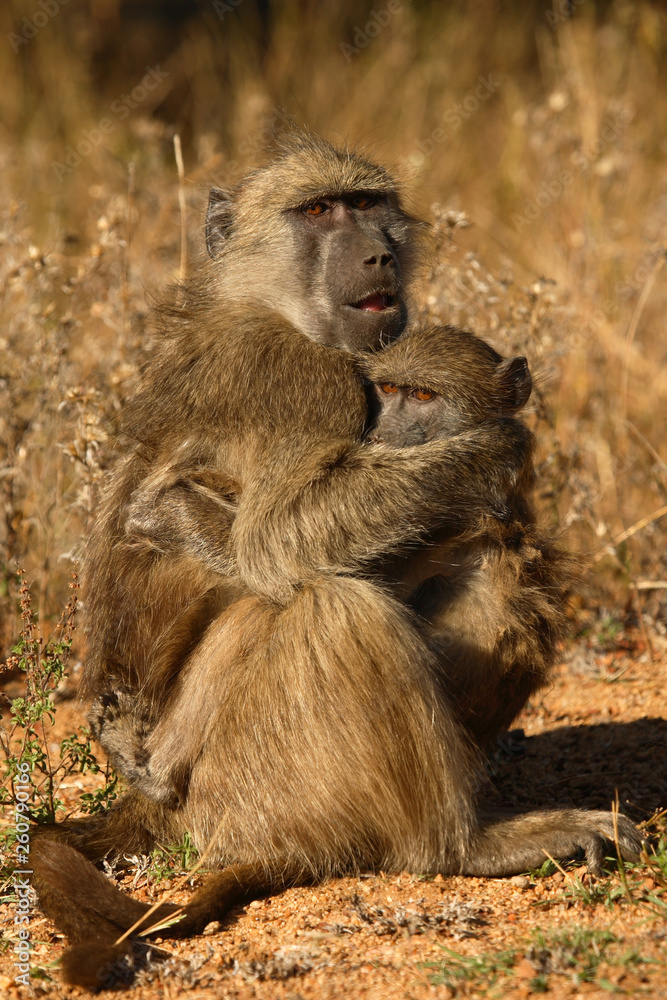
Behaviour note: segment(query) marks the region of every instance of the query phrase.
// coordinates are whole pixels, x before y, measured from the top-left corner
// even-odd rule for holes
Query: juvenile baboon
[[[362,442],[368,404],[352,351],[376,350],[401,333],[416,225],[402,208],[393,181],[384,171],[315,137],[300,136],[287,143],[270,165],[249,175],[233,195],[212,197],[206,233],[212,264],[199,269],[174,305],[160,310],[161,340],[146,362],[139,390],[124,411],[128,450],[106,480],[89,546],[87,586],[90,644],[85,686],[100,705],[105,699],[152,733],[167,730],[172,711],[187,711],[200,737],[177,803],[157,803],[135,789],[104,817],[52,827],[35,842],[32,857],[42,907],[77,946],[63,960],[67,980],[94,986],[98,968],[118,953],[113,943],[147,908],[116,891],[84,857],[140,850],[189,830],[200,850],[210,844],[212,861],[232,867],[212,877],[185,907],[184,918],[161,936],[195,934],[239,900],[283,885],[361,869],[507,874],[583,849],[590,866],[598,868],[613,829],[611,814],[563,811],[484,819],[475,808],[476,755],[441,683],[439,663],[409,609],[362,571],[402,551],[443,524],[459,535],[486,510],[502,514],[530,455],[531,436],[518,421],[501,415],[450,438],[405,448]],[[224,545],[207,547],[212,523],[228,524],[229,512],[215,477],[239,487],[237,511]],[[640,847],[635,828],[621,817],[620,845],[629,856]]]
[[[509,726],[532,693],[547,683],[557,644],[565,630],[564,595],[570,560],[537,526],[531,500],[534,473],[529,454],[501,517],[486,510],[458,536],[445,527],[435,530],[416,551],[390,560],[384,571],[398,586],[393,588],[427,622],[431,645],[440,660],[443,682],[458,716],[479,746],[486,746]],[[361,368],[372,384],[375,414],[366,440],[401,447],[451,437],[495,417],[509,417],[519,412],[530,398],[532,380],[525,357],[503,358],[493,348],[467,331],[447,326],[416,330],[381,352],[361,358]]]
[[[359,355],[360,369],[372,384],[371,425],[366,434],[366,441],[384,443],[396,447],[405,447],[452,437],[494,418],[515,416],[525,405],[531,395],[532,381],[526,358],[520,357],[505,359],[484,341],[467,331],[451,326],[426,326],[410,332],[381,352]]]

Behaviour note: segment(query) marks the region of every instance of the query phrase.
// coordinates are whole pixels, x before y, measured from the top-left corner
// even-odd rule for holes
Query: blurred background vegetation
[[[178,273],[183,251],[191,268],[201,252],[203,214],[208,184],[229,185],[258,157],[270,131],[289,119],[361,148],[396,171],[411,207],[432,223],[432,248],[426,259],[416,312],[469,326],[503,351],[525,352],[540,381],[530,417],[540,440],[540,501],[546,518],[559,523],[569,546],[583,557],[584,581],[574,609],[582,621],[599,616],[667,628],[667,286],[665,262],[667,223],[667,12],[660,3],[580,0],[438,2],[434,0],[264,0],[6,0],[0,11],[0,273],[3,303],[0,336],[0,605],[3,652],[16,634],[16,562],[24,566],[43,619],[51,622],[65,604],[72,562],[80,555],[91,496],[124,393],[131,390],[140,351],[150,349],[150,296]],[[181,181],[176,160],[179,142],[184,162]]]

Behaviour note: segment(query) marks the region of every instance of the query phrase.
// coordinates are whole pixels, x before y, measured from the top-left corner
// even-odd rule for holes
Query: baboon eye
[[[429,401],[434,398],[436,394],[432,391],[421,389],[415,389],[409,394],[414,398],[421,401]]]
[[[355,196],[351,199],[351,203],[354,208],[362,210],[368,209],[372,207],[377,203],[377,199],[371,195],[360,195]]]
[[[383,392],[389,394],[393,394],[398,392],[398,386],[394,384],[390,383],[384,383],[379,386]]]
[[[303,210],[306,215],[317,216],[324,214],[328,210],[328,206],[323,202],[314,202],[305,206]]]

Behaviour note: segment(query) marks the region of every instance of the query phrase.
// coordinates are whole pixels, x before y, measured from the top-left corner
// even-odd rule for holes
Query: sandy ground
[[[161,944],[164,957],[145,968],[126,995],[131,1000],[187,995],[193,999],[230,998],[237,1000],[326,1000],[345,997],[383,1000],[494,996],[520,999],[541,993],[550,997],[667,997],[667,890],[649,867],[629,872],[630,900],[617,873],[601,881],[571,866],[567,874],[507,879],[442,878],[426,879],[410,874],[342,879],[316,888],[301,888],[234,910],[222,925],[211,925],[200,939]],[[667,721],[664,716],[667,685],[667,639],[655,633],[621,632],[609,643],[582,639],[566,648],[553,687],[528,706],[511,735],[489,764],[491,794],[500,803],[535,807],[573,804],[607,809],[618,791],[621,808],[640,824],[667,807]],[[41,975],[30,989],[14,985],[11,951],[5,950],[0,964],[0,993],[11,1000],[30,996],[86,997],[84,990],[61,987],[55,962],[66,943],[36,908],[31,915],[32,966]],[[135,866],[116,878],[138,897],[157,899],[171,886],[165,881],[150,886]],[[65,729],[77,721],[77,702],[65,702],[59,710],[58,726]],[[14,903],[4,899],[2,929],[11,938]],[[666,830],[664,816],[649,823],[648,831]],[[173,897],[186,900],[189,889]],[[76,785],[66,790],[75,800]]]

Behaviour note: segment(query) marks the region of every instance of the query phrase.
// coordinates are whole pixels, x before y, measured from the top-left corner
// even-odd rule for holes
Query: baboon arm
[[[461,874],[483,877],[512,875],[540,867],[550,854],[552,858],[564,860],[583,854],[589,870],[595,874],[601,874],[604,857],[616,854],[616,838],[613,813],[570,809],[527,813],[519,816],[490,816],[481,826],[470,848],[461,870]],[[619,814],[617,822],[618,844],[622,857],[628,860],[637,860],[642,846],[641,838],[636,828],[627,817]]]
[[[507,498],[531,452],[532,439],[529,431],[515,420],[499,420],[448,440],[405,448],[343,443],[296,455],[283,454],[262,465],[262,473],[245,485],[230,538],[237,571],[249,588],[278,600],[286,599],[301,582],[325,571],[356,572],[385,556],[415,544],[437,525],[446,525],[457,535],[487,510],[503,516]]]
[[[181,342],[183,358],[171,357],[154,373],[158,381],[136,397],[127,432],[169,455],[174,448],[163,428],[173,427],[175,407],[181,406],[179,422],[185,435],[176,450],[187,454],[193,421],[199,421],[207,436],[201,451],[202,468],[220,468],[239,481],[242,490],[229,541],[234,572],[254,591],[283,601],[304,581],[324,571],[356,571],[419,540],[433,527],[445,523],[456,533],[487,510],[502,514],[508,497],[531,456],[532,435],[513,418],[499,418],[452,438],[403,449],[361,442],[367,415],[366,396],[351,354],[316,343],[269,314],[259,322],[241,314],[226,317],[224,337],[218,335],[192,360]],[[131,524],[159,536],[162,545],[176,538],[182,544],[194,522],[190,544],[206,559],[230,573],[218,540],[207,535],[217,516],[206,504],[218,502],[208,494],[203,498],[166,468],[163,499],[151,492],[161,476],[152,473],[131,503]],[[159,380],[168,378],[168,385],[197,385],[200,397],[178,396]],[[166,415],[154,402],[163,396],[169,405]],[[151,503],[159,500],[160,511],[151,517]]]

